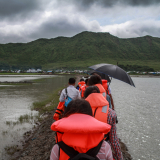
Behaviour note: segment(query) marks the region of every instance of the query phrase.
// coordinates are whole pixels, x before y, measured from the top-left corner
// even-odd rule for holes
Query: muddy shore
[[[10,159],[13,160],[49,160],[51,151],[52,148],[55,143],[55,132],[53,132],[50,128],[51,124],[54,122],[53,117],[55,110],[55,109],[52,111],[48,112],[43,115],[43,117],[46,117],[40,122],[42,123],[37,123],[37,126],[32,129],[24,134],[24,138],[21,145],[17,145],[15,149],[14,147],[14,154],[11,155]],[[123,154],[124,160],[130,160],[132,159],[125,144],[120,140],[121,149]],[[77,77],[76,81],[79,82],[80,77]],[[12,147],[11,149],[7,152],[12,152]]]

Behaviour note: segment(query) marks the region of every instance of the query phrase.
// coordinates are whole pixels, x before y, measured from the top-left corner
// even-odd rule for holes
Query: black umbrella
[[[130,84],[130,85],[135,87],[135,86],[131,78],[127,73],[126,71],[125,71],[121,68],[116,65],[115,65],[105,63],[99,64],[98,64],[88,67],[96,71],[97,72],[105,74],[109,76],[117,79],[127,83]]]
[[[112,82],[111,81],[108,75],[107,75],[103,73],[97,72],[95,70],[92,70],[88,71],[88,74],[93,75],[95,73],[99,75],[99,77],[100,75],[102,79],[106,79],[108,82]]]

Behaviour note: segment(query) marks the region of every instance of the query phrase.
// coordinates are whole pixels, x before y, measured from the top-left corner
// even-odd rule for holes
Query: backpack
[[[85,153],[79,153],[79,152],[75,150],[71,147],[67,145],[62,141],[61,141],[57,143],[59,145],[59,149],[60,148],[70,157],[69,160],[98,160],[100,159],[95,156],[98,154],[98,153],[100,149],[103,142],[103,139],[96,147],[92,148]]]
[[[67,91],[67,87],[65,90],[67,97],[66,95],[65,103],[65,107],[69,106],[68,105],[72,100],[73,99],[69,97]]]

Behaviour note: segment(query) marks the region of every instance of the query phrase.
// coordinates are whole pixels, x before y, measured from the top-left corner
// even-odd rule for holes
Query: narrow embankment
[[[51,124],[54,122],[53,117],[55,110],[55,108],[53,111],[47,112],[45,117],[41,123],[34,128],[32,129],[34,130],[29,131],[24,134],[23,148],[22,149],[18,149],[11,157],[11,160],[49,160],[50,155],[51,151],[52,148],[55,143],[55,132],[53,132],[50,128]],[[126,146],[124,143],[120,142],[122,151],[124,158],[124,160],[131,160],[131,158],[130,154],[129,154]],[[76,82],[79,82],[80,78],[81,77],[77,77]]]

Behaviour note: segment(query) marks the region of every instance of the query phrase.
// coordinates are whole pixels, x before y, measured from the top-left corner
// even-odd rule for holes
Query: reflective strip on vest
[[[102,111],[103,113],[107,113],[107,105],[102,107]]]

